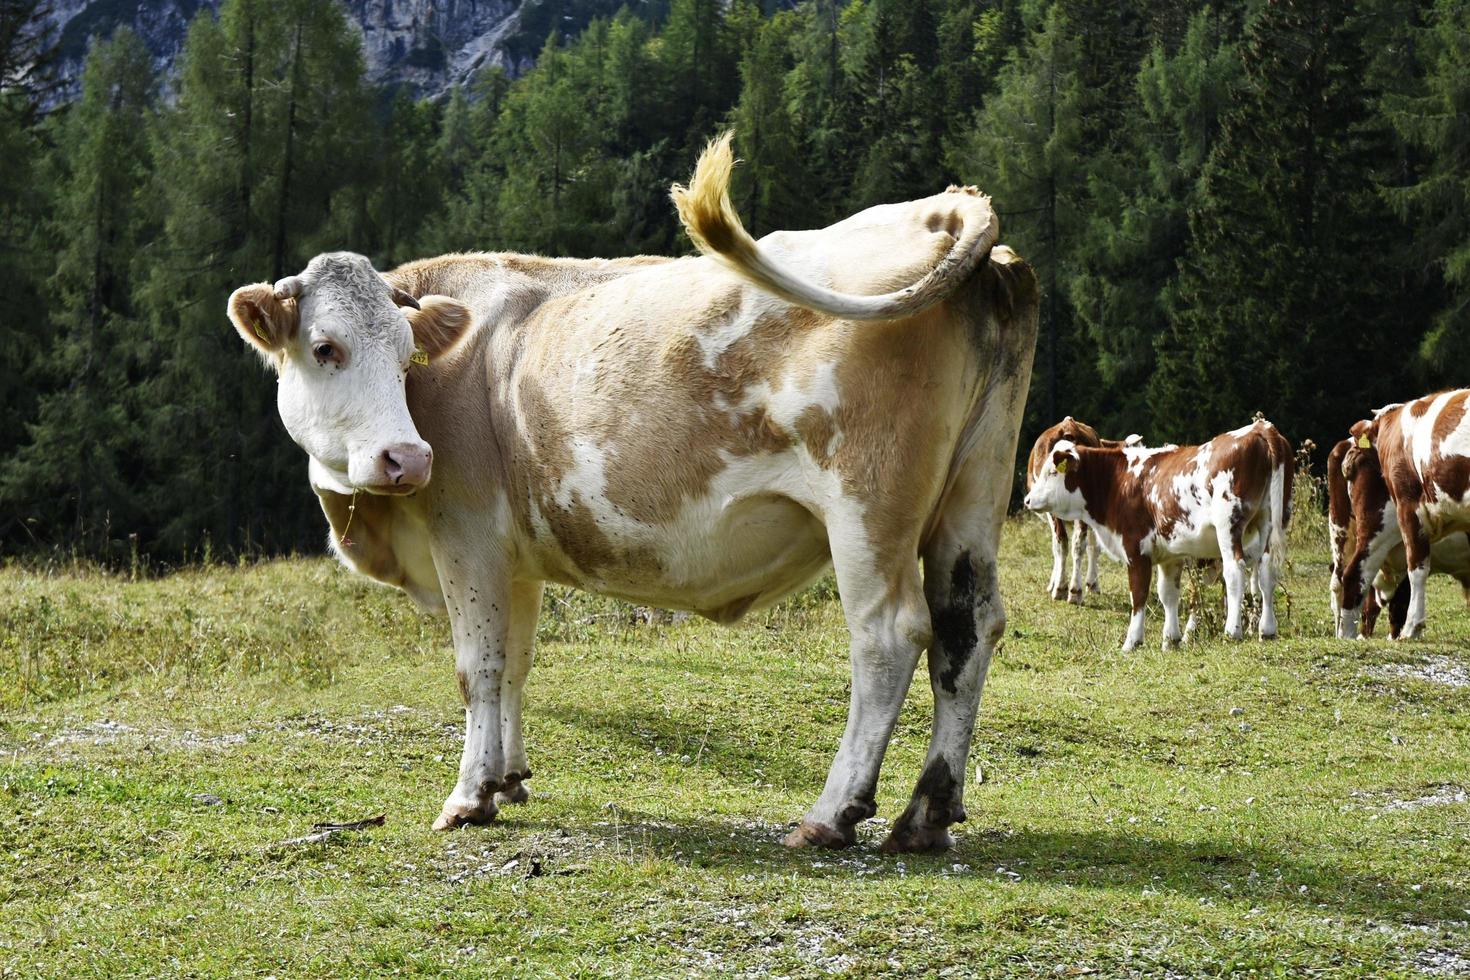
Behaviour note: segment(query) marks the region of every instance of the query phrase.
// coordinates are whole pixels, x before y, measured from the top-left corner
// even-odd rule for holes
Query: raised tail
[[[700,157],[689,186],[675,185],[670,192],[687,233],[699,249],[760,287],[799,306],[849,320],[893,320],[911,316],[947,298],[985,259],[998,238],[999,222],[988,198],[972,188],[950,188],[961,230],[953,246],[926,275],[901,290],[878,295],[858,295],[837,292],[798,277],[774,261],[746,231],[729,198],[729,178],[735,162],[731,148],[731,131],[710,142]]]

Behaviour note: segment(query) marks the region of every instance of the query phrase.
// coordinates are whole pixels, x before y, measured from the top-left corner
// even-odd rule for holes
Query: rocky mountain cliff
[[[513,72],[525,68],[526,54],[517,55],[507,43],[518,29],[524,0],[345,0],[350,16],[362,32],[369,76],[378,83],[408,85],[416,94],[433,96],[484,66],[499,65]],[[97,34],[105,35],[125,23],[140,35],[161,70],[169,71],[184,42],[189,22],[202,9],[217,9],[220,0],[55,0],[52,19],[59,34],[62,86],[58,98],[63,101],[77,93],[88,39]]]

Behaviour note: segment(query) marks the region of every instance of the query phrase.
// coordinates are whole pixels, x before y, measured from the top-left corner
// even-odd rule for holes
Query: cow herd
[[[1052,531],[1053,567],[1048,589],[1053,598],[1083,603],[1083,559],[1087,558],[1087,589],[1097,592],[1096,549],[1098,545],[1127,567],[1133,615],[1122,649],[1131,651],[1141,643],[1151,570],[1158,567],[1158,595],[1165,614],[1163,641],[1166,648],[1187,637],[1194,620],[1181,629],[1178,612],[1181,568],[1191,560],[1219,566],[1226,593],[1225,635],[1237,640],[1243,635],[1242,596],[1248,589],[1260,593],[1260,638],[1275,637],[1274,583],[1285,556],[1285,533],[1290,523],[1295,464],[1291,445],[1271,423],[1261,419],[1198,446],[1145,447],[1135,434],[1122,441],[1102,439],[1092,427],[1069,416],[1040,434],[1027,461],[1025,507],[1044,515]],[[1425,625],[1425,581],[1432,572],[1455,578],[1470,601],[1470,389],[1430,394],[1411,402],[1389,405],[1353,425],[1329,453],[1327,467],[1328,524],[1331,559],[1329,598],[1335,633],[1340,638],[1370,637],[1381,609],[1388,607],[1391,637],[1416,638]],[[1067,524],[1072,524],[1072,571],[1068,588],[1063,583]]]
[[[331,549],[356,572],[399,589],[449,622],[466,727],[457,780],[434,824],[436,830],[490,822],[502,805],[525,801],[531,773],[521,715],[546,581],[728,622],[784,598],[832,568],[847,622],[852,681],[848,719],[821,793],[785,840],[789,846],[844,847],[875,810],[879,769],[917,665],[925,657],[935,711],[928,750],[906,809],[895,820],[884,847],[904,851],[948,847],[952,825],[965,819],[964,790],[976,715],[992,654],[1006,626],[996,562],[1036,343],[1040,291],[1032,269],[998,240],[999,222],[988,198],[969,187],[864,211],[827,228],[750,237],[728,199],[732,155],[728,137],[712,144],[674,201],[700,256],[580,260],[497,253],[440,255],[379,273],[363,255],[319,254],[300,274],[237,288],[226,305],[233,327],[275,376],[281,422],[308,457],[307,475],[329,523]],[[1178,607],[1183,562],[1223,558],[1230,636],[1243,634],[1242,595],[1250,587],[1262,595],[1261,636],[1274,635],[1273,585],[1282,560],[1293,478],[1292,448],[1270,423],[1257,422],[1196,447],[1112,444],[1069,418],[1033,451],[1026,506],[1053,514],[1058,546],[1052,594],[1083,601],[1082,554],[1095,590],[1097,546],[1127,563],[1134,610],[1127,647],[1141,643],[1151,570],[1157,565],[1166,643],[1182,639]],[[1451,560],[1443,537],[1461,517],[1465,477],[1441,474],[1440,448],[1465,462],[1464,393],[1378,415],[1348,449],[1360,558],[1343,575],[1344,624],[1373,576],[1392,577],[1390,525],[1406,524],[1410,632],[1421,626],[1423,573]],[[1397,509],[1368,513],[1357,503],[1374,473]],[[1074,523],[1072,581],[1062,589],[1062,522]]]

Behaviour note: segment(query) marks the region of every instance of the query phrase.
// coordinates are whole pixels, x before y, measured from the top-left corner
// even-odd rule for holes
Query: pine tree
[[[1443,306],[1437,311],[1420,351],[1431,384],[1463,384],[1463,374],[1456,369],[1470,357],[1470,177],[1470,20],[1470,7],[1453,0],[1438,0],[1429,25],[1411,37],[1424,68],[1423,91],[1394,93],[1386,99],[1387,116],[1404,141],[1424,156],[1422,172],[1413,176],[1406,185],[1387,189],[1388,200],[1400,215],[1415,222],[1413,255],[1423,267],[1436,271],[1444,279]]]
[[[132,273],[142,229],[138,197],[150,165],[146,133],[154,87],[150,55],[131,31],[122,27],[108,43],[94,42],[87,58],[80,101],[57,119],[48,175],[57,195],[46,238],[55,244],[55,271],[48,283],[54,336],[40,364],[52,390],[41,398],[35,421],[27,427],[29,440],[0,470],[0,499],[23,512],[37,536],[102,556],[121,554],[124,533],[138,530],[142,514],[134,490],[148,479],[141,469],[141,405],[135,383],[151,363],[149,348],[139,330],[132,305]]]
[[[152,386],[151,444],[169,475],[155,487],[150,507],[163,521],[160,545],[178,554],[197,548],[206,534],[216,549],[314,547],[320,531],[300,452],[281,431],[271,385],[263,382],[256,356],[245,350],[222,316],[224,300],[238,285],[299,271],[315,252],[355,244],[333,222],[333,197],[350,193],[369,171],[373,138],[359,39],[339,5],[297,0],[225,0],[217,17],[206,10],[194,19],[182,54],[177,103],[152,127],[157,165],[148,197],[158,206],[162,232],[150,251],[141,300],[150,312],[150,327],[167,357]]]
[[[1073,344],[1071,317],[1059,288],[1069,275],[1073,246],[1083,222],[1087,192],[1080,108],[1086,100],[1077,78],[1077,39],[1059,4],[1048,8],[1039,26],[1013,54],[1001,72],[996,89],[977,116],[968,154],[967,179],[992,195],[1001,219],[1003,237],[1037,268],[1043,285],[1042,321],[1027,428],[1050,424],[1060,416],[1060,391],[1068,373],[1091,369],[1080,347]],[[1068,411],[1083,417],[1086,410],[1073,399],[1088,386],[1068,385]]]
[[[48,27],[51,5],[43,0],[13,0],[0,5],[0,372],[6,380],[0,386],[0,460],[9,460],[26,435],[25,423],[34,417],[41,380],[36,367],[47,344],[49,319],[43,281],[50,271],[49,243],[36,232],[45,220],[49,202],[39,169],[43,148],[38,125],[42,101],[54,83],[55,43]],[[18,510],[6,506],[0,498],[0,546],[30,544],[33,539]]]
[[[1188,210],[1198,204],[1199,180],[1240,61],[1230,38],[1221,35],[1221,17],[1208,7],[1192,17],[1176,53],[1171,54],[1166,40],[1158,41],[1135,78],[1136,100],[1126,119],[1126,145],[1093,158],[1088,183],[1091,203],[1084,233],[1078,245],[1076,266],[1067,282],[1067,294],[1097,356],[1097,371],[1108,392],[1139,392],[1154,373],[1154,344],[1168,324],[1163,296],[1188,245]],[[1137,397],[1110,397],[1096,421],[1110,430],[1151,433],[1152,425],[1147,404]]]
[[[797,22],[793,15],[783,14],[765,23],[741,63],[742,93],[730,119],[738,135],[744,164],[736,170],[734,194],[742,208],[748,228],[757,235],[774,230],[804,226],[803,189],[813,183],[797,141],[797,133],[785,101],[785,81],[791,66],[790,52],[791,36]]]
[[[1252,18],[1246,31],[1242,80],[1204,170],[1200,202],[1190,214],[1189,252],[1170,298],[1171,325],[1159,338],[1149,400],[1166,438],[1199,439],[1246,422],[1259,409],[1291,433],[1313,434],[1322,445],[1379,400],[1386,400],[1395,380],[1390,372],[1364,371],[1362,366],[1382,364],[1382,350],[1401,345],[1414,326],[1397,321],[1393,292],[1386,290],[1378,254],[1393,247],[1396,229],[1375,195],[1374,167],[1388,152],[1363,81],[1364,49],[1359,23],[1328,0],[1268,0]]]

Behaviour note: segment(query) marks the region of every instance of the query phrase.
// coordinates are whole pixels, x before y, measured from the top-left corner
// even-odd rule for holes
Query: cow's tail
[[[972,188],[952,188],[954,216],[960,228],[953,246],[927,274],[903,289],[879,295],[857,295],[837,292],[798,277],[776,261],[747,233],[729,198],[729,178],[735,162],[731,148],[731,131],[710,142],[700,157],[689,186],[675,185],[670,191],[686,231],[698,248],[760,287],[799,306],[849,320],[892,320],[911,316],[947,298],[985,259],[998,238],[999,222],[988,198]]]
[[[1279,574],[1284,568],[1287,555],[1286,530],[1290,516],[1289,499],[1294,472],[1294,461],[1289,455],[1284,459],[1273,459],[1269,492],[1270,520],[1271,527],[1268,540],[1269,558],[1275,571]]]

